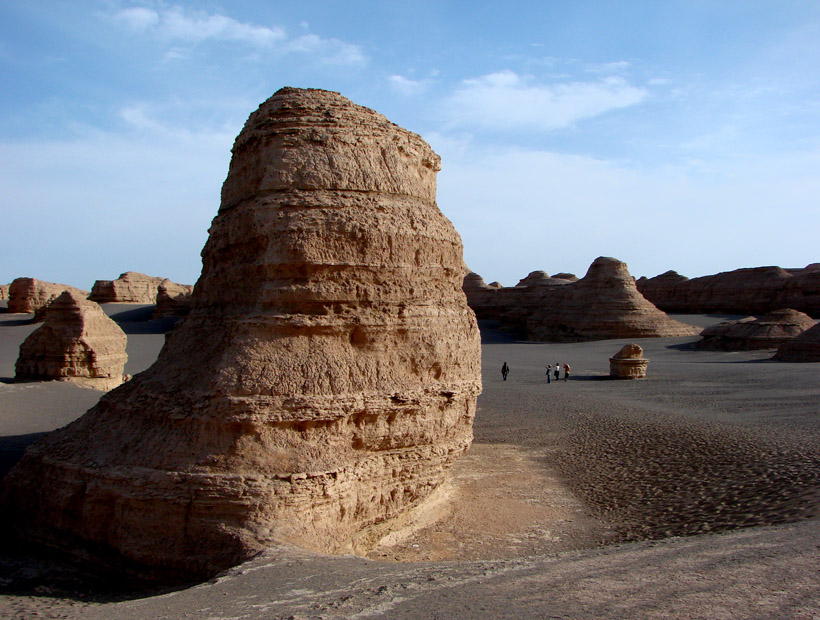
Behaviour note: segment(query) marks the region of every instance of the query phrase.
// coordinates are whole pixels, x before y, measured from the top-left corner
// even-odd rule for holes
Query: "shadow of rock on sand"
[[[0,481],[8,472],[20,459],[28,446],[48,433],[43,432],[20,435],[0,437]]]

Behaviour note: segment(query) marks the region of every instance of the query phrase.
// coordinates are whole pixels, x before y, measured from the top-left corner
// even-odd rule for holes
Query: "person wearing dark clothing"
[[[546,368],[546,373],[548,384],[551,383],[552,371],[552,366],[548,364]]]
[[[570,375],[570,368],[569,364],[565,363],[564,366],[564,381],[567,381]]]
[[[502,372],[503,380],[506,381],[510,370],[505,360],[503,364],[501,371]]]
[[[554,377],[557,382],[559,380],[560,370],[560,364],[556,363],[554,367]]]

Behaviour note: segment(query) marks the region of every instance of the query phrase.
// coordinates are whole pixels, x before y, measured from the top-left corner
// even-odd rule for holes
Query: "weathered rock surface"
[[[706,313],[711,312],[737,314],[760,315],[783,308],[792,308],[820,319],[820,271],[813,264],[801,269],[783,269],[779,267],[762,267],[741,269],[697,278],[689,279],[673,271],[669,271],[653,278],[640,278],[637,283],[638,289],[647,299],[666,312],[689,313]]]
[[[782,344],[778,349],[773,358],[775,360],[785,362],[820,362],[820,324],[814,326],[792,339]]]
[[[8,313],[33,313],[50,303],[65,291],[69,291],[82,298],[86,298],[89,293],[71,286],[43,281],[26,277],[16,278],[9,286],[8,297]]]
[[[619,379],[628,379],[645,378],[649,361],[643,357],[643,348],[634,343],[626,345],[614,356],[610,360],[610,376]]]
[[[113,564],[170,578],[210,575],[280,540],[326,551],[342,550],[354,534],[422,502],[443,480],[449,464],[469,446],[480,379],[480,337],[461,288],[464,269],[460,237],[434,203],[439,158],[420,137],[332,92],[283,88],[252,113],[236,141],[221,204],[202,255],[204,268],[193,293],[191,313],[170,333],[155,365],[105,397],[81,419],[36,443],[5,479],[2,499],[14,522],[30,536],[54,545],[81,547]]]
[[[121,328],[103,312],[98,305],[71,291],[65,291],[49,304],[44,323],[22,343],[16,365],[16,381],[63,380],[102,390],[110,390],[123,382],[123,367],[127,360],[126,348],[127,338]]]
[[[157,318],[171,316],[183,316],[189,313],[191,305],[191,297],[193,289],[193,285],[184,285],[175,283],[168,279],[164,279],[158,287],[156,301],[156,306],[153,313],[153,317]]]
[[[541,272],[534,272],[525,278],[515,287],[497,289],[483,285],[478,276],[469,276],[465,279],[464,288],[469,303],[479,318],[499,321],[506,328],[532,340],[553,341],[575,341],[620,338],[659,337],[673,337],[698,334],[697,328],[673,320],[646,300],[637,290],[625,264],[613,258],[600,257],[593,262],[584,278],[574,282],[564,278],[550,278]]]
[[[9,285],[0,285],[0,300],[6,300],[8,297],[8,293]]]
[[[88,299],[101,303],[127,303],[156,304],[158,288],[165,280],[165,278],[149,276],[141,273],[129,271],[120,275],[117,280],[96,280]]]
[[[782,309],[767,314],[759,318],[749,317],[733,321],[727,321],[708,327],[701,332],[702,340],[697,343],[698,348],[717,350],[741,350],[774,349],[815,325],[815,321],[807,315],[792,309]]]

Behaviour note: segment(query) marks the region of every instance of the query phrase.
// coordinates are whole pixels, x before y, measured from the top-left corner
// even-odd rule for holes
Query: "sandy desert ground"
[[[271,619],[408,618],[792,618],[820,620],[820,364],[783,364],[767,361],[772,352],[710,352],[693,349],[694,338],[637,340],[650,360],[648,379],[635,381],[608,380],[608,360],[627,340],[569,344],[520,343],[486,326],[483,331],[484,392],[479,400],[474,446],[453,469],[451,481],[423,508],[402,521],[360,537],[347,555],[327,556],[287,547],[276,548],[208,582],[165,593],[78,572],[75,567],[25,546],[6,532],[0,551],[0,618],[150,618]],[[25,315],[0,314],[0,475],[4,475],[32,440],[84,413],[100,397],[98,392],[56,382],[16,384],[11,381],[18,345],[33,328]],[[150,321],[150,307],[110,304],[103,307],[128,333],[129,373],[140,372],[155,359],[171,321]],[[558,362],[572,365],[571,381],[547,384],[544,365]],[[703,327],[725,317],[676,316]],[[512,368],[508,382],[502,381],[500,369],[505,360]]]

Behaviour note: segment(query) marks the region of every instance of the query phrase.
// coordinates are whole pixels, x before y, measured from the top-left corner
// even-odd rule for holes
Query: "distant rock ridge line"
[[[671,270],[652,278],[641,277],[637,282],[638,289],[647,299],[666,312],[679,313],[717,313],[759,315],[785,308],[794,309],[820,319],[820,267],[816,262],[800,269],[785,269],[774,266],[746,268],[690,279]]]
[[[221,203],[202,253],[203,269],[192,295],[190,312],[170,333],[155,365],[107,395],[83,417],[34,444],[3,482],[1,502],[12,523],[29,538],[87,554],[127,571],[166,580],[206,578],[280,541],[327,552],[342,551],[370,528],[418,506],[441,485],[451,464],[470,446],[477,396],[481,389],[480,334],[461,287],[464,271],[461,238],[434,202],[439,158],[419,136],[399,127],[377,113],[330,91],[284,88],[253,111],[236,140]]]
[[[579,280],[550,277],[543,271],[532,272],[514,287],[495,288],[486,285],[478,274],[470,273],[464,279],[464,289],[469,303],[478,318],[498,321],[503,328],[530,340],[566,342],[620,338],[695,336],[701,330],[672,319],[649,302],[639,293],[625,263],[613,258],[599,257],[593,262],[585,276]]]

